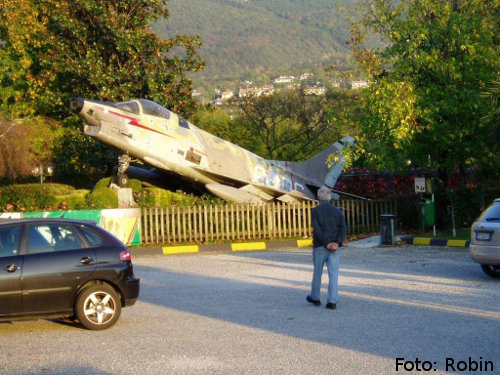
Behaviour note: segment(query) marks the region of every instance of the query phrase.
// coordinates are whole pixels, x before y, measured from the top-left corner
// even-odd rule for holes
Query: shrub
[[[139,206],[143,208],[158,207],[166,207],[174,205],[183,207],[197,205],[223,205],[227,203],[224,200],[207,195],[206,194],[200,197],[189,194],[179,191],[174,193],[170,191],[158,188],[147,188],[134,195]]]
[[[164,207],[169,206],[173,204],[172,193],[166,190],[158,188],[145,188],[138,193],[134,195],[137,202],[139,206],[143,208],[154,207]]]
[[[396,217],[397,222],[400,230],[409,231],[419,229],[420,214],[419,197],[415,194],[411,194],[407,195],[402,195],[396,196],[392,199],[395,199],[397,208]]]
[[[90,208],[100,209],[113,208],[118,208],[118,195],[113,189],[106,187],[93,188],[95,189],[90,193],[89,200]]]
[[[139,193],[142,189],[142,184],[140,180],[136,179],[130,179],[129,182],[129,187],[132,189],[133,193]]]
[[[462,189],[451,189],[446,192],[453,206],[456,226],[459,228],[469,227],[485,208],[496,198],[500,198],[500,189],[496,188],[486,189],[469,189],[466,188]]]
[[[101,179],[95,184],[94,189],[104,188],[108,188],[110,185],[112,178],[113,177],[106,177]]]
[[[111,177],[106,177],[99,180],[94,187],[94,189],[105,187],[109,187],[113,181],[114,182],[115,177],[113,176]],[[141,191],[142,189],[142,184],[140,180],[136,179],[130,179],[129,182],[129,187],[132,189],[133,193],[137,193]]]
[[[58,209],[65,210],[72,210],[87,209],[89,205],[89,200],[90,194],[89,190],[81,189],[80,190],[76,190],[69,194],[61,195],[56,197]]]
[[[49,189],[49,191],[56,196],[59,195],[71,194],[75,191],[74,187],[69,185],[57,183],[48,183],[43,186],[48,189]],[[32,184],[35,185],[40,185],[38,184]]]
[[[57,204],[59,200],[55,197],[61,193],[66,194],[74,191],[73,187],[67,185],[57,184],[25,184],[21,185],[11,185],[0,188],[0,210],[4,212],[49,211],[58,209]]]

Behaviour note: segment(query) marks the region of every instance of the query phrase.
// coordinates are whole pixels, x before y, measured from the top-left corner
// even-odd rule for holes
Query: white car
[[[480,264],[483,271],[490,276],[495,277],[500,277],[500,198],[496,198],[493,202],[479,217],[473,224],[471,228],[471,241],[469,249],[472,259],[476,262]]]

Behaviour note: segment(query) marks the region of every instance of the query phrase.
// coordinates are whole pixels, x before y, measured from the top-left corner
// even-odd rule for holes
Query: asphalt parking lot
[[[141,278],[141,296],[135,306],[123,309],[120,321],[108,331],[92,332],[59,320],[0,322],[0,374],[387,374],[421,373],[418,369],[435,373],[500,374],[500,283],[482,273],[478,265],[471,261],[466,248],[415,246],[361,248],[343,247],[340,275],[340,302],[336,311],[326,310],[326,271],[324,275],[322,306],[316,308],[305,301],[312,275],[311,248],[274,251],[135,257],[134,262],[136,275]]]

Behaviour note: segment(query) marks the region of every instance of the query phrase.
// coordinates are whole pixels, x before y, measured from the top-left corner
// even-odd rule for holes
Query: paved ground
[[[310,249],[277,251],[139,257],[134,259],[136,273],[142,280],[141,298],[134,307],[123,309],[121,320],[111,330],[92,332],[59,321],[45,320],[0,324],[0,374],[370,374],[418,373],[415,361],[426,361],[424,366],[431,366],[434,374],[453,373],[500,374],[500,282],[486,276],[469,258],[466,248],[404,246],[383,248],[355,247],[351,245],[343,249],[340,280],[341,288],[339,310],[331,311],[324,308],[325,294],[320,308],[306,303],[312,272]],[[483,371],[452,371],[451,362],[455,368],[483,366]],[[396,373],[396,358],[405,358],[407,371],[401,365]]]

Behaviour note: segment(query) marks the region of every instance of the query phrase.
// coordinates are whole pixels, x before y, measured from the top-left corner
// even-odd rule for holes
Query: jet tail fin
[[[347,146],[353,146],[355,142],[354,137],[347,136],[335,143],[303,162],[293,162],[289,163],[289,169],[301,175],[323,184],[330,189],[334,187],[340,175],[345,164],[345,158],[340,154],[340,163],[334,163],[330,169],[326,162],[330,154],[338,154]]]

